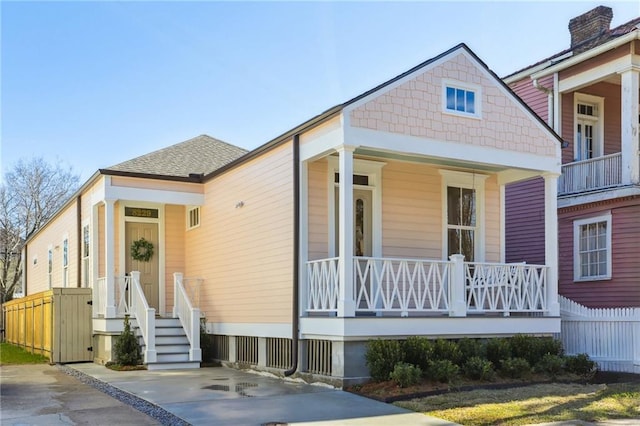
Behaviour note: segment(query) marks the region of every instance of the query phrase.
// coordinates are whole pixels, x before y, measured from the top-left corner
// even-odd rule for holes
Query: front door
[[[158,236],[158,224],[152,223],[125,222],[125,235],[126,263],[125,267],[127,272],[136,271],[140,271],[140,283],[149,306],[159,312],[159,287]],[[131,247],[134,242],[139,240],[141,237],[153,244],[154,252],[148,262],[134,260],[131,255]]]
[[[361,189],[354,189],[353,194],[353,211],[354,217],[353,226],[354,256],[372,256],[372,234],[373,230],[372,221],[372,191]],[[339,198],[338,194],[339,190],[336,186],[335,193],[335,253],[339,256]]]

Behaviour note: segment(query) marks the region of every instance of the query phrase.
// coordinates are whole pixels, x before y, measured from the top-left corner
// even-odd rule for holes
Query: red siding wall
[[[544,182],[541,177],[529,180],[507,185],[505,191],[505,203],[506,207],[505,224],[505,256],[507,262],[518,262],[525,261],[531,264],[545,264],[545,252],[544,234],[545,230],[544,219]]]
[[[510,87],[542,120],[548,123],[548,96],[543,91],[539,90],[534,87],[531,79],[529,77],[511,84]],[[539,84],[547,88],[553,88],[553,76],[549,76],[539,80]]]
[[[559,293],[586,306],[594,308],[640,306],[640,197],[592,204],[575,208],[559,209]],[[573,282],[573,224],[574,220],[597,216],[610,211],[612,216],[612,279],[608,280],[581,282]]]

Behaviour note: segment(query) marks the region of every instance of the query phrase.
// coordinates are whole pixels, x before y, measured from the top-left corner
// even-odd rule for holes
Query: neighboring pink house
[[[113,337],[121,331],[123,314],[131,313],[143,333],[145,360],[150,368],[197,367],[200,357],[197,327],[201,313],[206,319],[206,331],[215,336],[217,357],[225,362],[289,374],[295,371],[335,383],[360,382],[369,375],[363,359],[368,339],[399,338],[415,335],[450,338],[503,336],[517,333],[552,334],[561,330],[557,294],[557,185],[560,172],[560,138],[462,43],[345,103],[335,106],[249,153],[204,135],[97,172],[50,222],[27,241],[25,295],[56,286],[93,287],[95,362],[110,360]],[[542,178],[543,254],[538,263],[507,263],[505,193],[507,184],[533,178]],[[178,317],[187,342],[182,350],[166,338],[165,317]],[[149,247],[141,238],[153,245],[153,256],[147,257]]]
[[[570,21],[571,47],[503,79],[543,120],[547,121],[566,142],[562,152],[562,173],[558,184],[559,256],[559,294],[591,308],[624,307],[640,307],[640,159],[639,155],[640,17],[610,30],[612,9],[600,6]],[[540,179],[509,186],[507,190],[507,261],[539,262],[544,258],[543,209],[544,187]]]

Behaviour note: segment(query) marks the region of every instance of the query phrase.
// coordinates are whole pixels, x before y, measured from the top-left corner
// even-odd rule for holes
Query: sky
[[[99,170],[205,133],[251,151],[301,123],[384,82],[464,41],[498,76],[505,76],[569,47],[568,20],[602,4],[613,8],[613,27],[640,16],[640,1],[586,2],[582,1],[364,2],[249,2],[93,1],[41,2],[0,0],[0,176],[20,160],[38,157],[70,167],[85,181]]]

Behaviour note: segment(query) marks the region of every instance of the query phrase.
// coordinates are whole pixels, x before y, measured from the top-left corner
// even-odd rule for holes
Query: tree
[[[64,204],[78,188],[80,177],[74,173],[71,167],[63,167],[61,163],[51,164],[39,157],[35,157],[29,160],[20,160],[4,175],[4,180],[0,186],[0,302],[4,303],[12,298],[21,281],[23,267],[21,255],[25,242],[29,236],[42,227]]]

